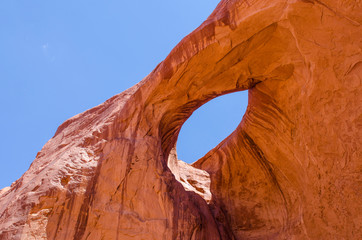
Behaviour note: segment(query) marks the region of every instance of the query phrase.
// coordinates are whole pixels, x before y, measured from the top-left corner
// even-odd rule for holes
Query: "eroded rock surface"
[[[361,76],[362,72],[361,33],[362,10],[360,1],[338,0],[287,1],[283,0],[223,0],[203,24],[180,42],[157,68],[137,85],[100,105],[68,120],[60,126],[54,137],[46,144],[26,173],[7,189],[0,191],[0,239],[89,239],[209,239],[362,239],[361,168],[361,124]],[[220,95],[249,89],[249,105],[243,120],[232,134],[192,166],[180,165],[175,155],[169,154],[175,145],[180,128],[193,111],[206,102]]]

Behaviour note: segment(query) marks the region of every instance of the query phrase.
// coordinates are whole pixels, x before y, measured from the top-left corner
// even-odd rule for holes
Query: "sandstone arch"
[[[214,12],[199,28],[183,39],[158,67],[137,85],[94,108],[72,118],[61,125],[55,135],[44,147],[28,171],[11,188],[0,192],[0,235],[1,239],[51,239],[355,239],[361,236],[360,202],[361,136],[360,124],[361,80],[361,3],[349,1],[293,1],[273,0],[224,1],[220,3]],[[216,96],[249,88],[249,105],[243,120],[236,130],[216,148],[192,166],[208,171],[212,179],[211,188],[213,198],[208,205],[197,193],[185,191],[169,170],[167,162],[181,125],[195,109]]]

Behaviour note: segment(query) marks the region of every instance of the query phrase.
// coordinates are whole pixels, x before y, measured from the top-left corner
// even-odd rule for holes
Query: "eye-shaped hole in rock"
[[[178,136],[176,146],[171,150],[168,161],[168,166],[174,175],[177,181],[181,183],[186,191],[192,191],[204,198],[206,202],[210,202],[211,198],[210,185],[211,183],[209,174],[205,171],[192,166],[191,164],[204,156],[232,133],[240,123],[243,116],[246,110],[248,101],[248,91],[242,91],[221,96],[214,99],[203,105],[195,111],[183,125]]]
[[[234,131],[239,124],[246,110],[248,99],[248,91],[241,91],[228,94],[215,98],[198,108],[183,125],[178,136],[176,149],[178,157],[185,162],[191,164],[205,155],[209,151],[219,144],[223,140]]]

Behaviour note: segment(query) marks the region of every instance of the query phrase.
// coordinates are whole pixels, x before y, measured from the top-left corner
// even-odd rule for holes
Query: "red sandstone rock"
[[[26,173],[10,187],[0,192],[0,239],[180,239],[361,239],[361,195],[361,123],[361,75],[362,71],[361,34],[362,9],[359,1],[338,0],[308,1],[261,0],[229,1],[224,0],[201,26],[181,41],[158,67],[137,85],[100,105],[68,120],[60,126],[54,137],[46,144]],[[211,99],[223,94],[249,89],[249,105],[243,120],[232,134],[192,166],[179,162],[173,150],[181,126],[195,109]]]

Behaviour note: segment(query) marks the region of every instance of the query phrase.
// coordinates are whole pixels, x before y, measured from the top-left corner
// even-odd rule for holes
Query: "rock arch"
[[[159,66],[137,85],[100,105],[68,120],[60,126],[56,134],[43,148],[30,168],[11,188],[0,193],[0,235],[2,239],[17,239],[35,236],[51,239],[289,239],[353,238],[360,235],[358,216],[360,190],[356,186],[360,164],[360,129],[356,128],[359,117],[361,61],[360,52],[360,4],[348,1],[277,1],[221,1],[213,13],[199,28],[183,39]],[[210,173],[213,198],[209,204],[197,194],[185,191],[166,165],[181,125],[196,108],[216,96],[249,88],[249,105],[243,121],[232,135],[193,166]]]

